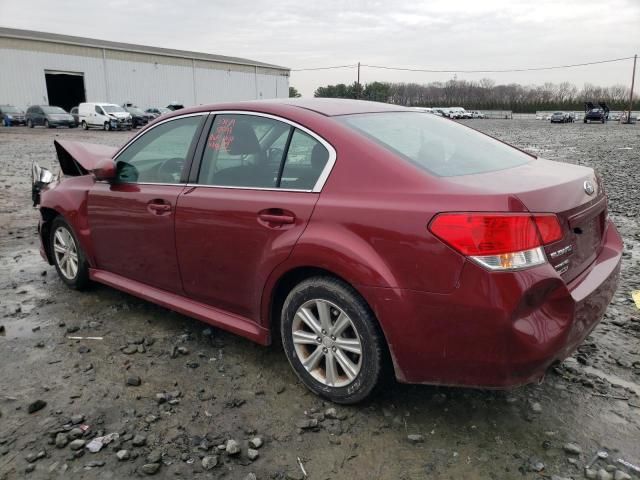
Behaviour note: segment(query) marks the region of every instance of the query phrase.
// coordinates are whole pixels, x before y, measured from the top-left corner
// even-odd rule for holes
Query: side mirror
[[[95,169],[91,171],[94,177],[98,181],[111,181],[116,178],[116,169],[115,162],[110,159],[103,159],[98,162]]]

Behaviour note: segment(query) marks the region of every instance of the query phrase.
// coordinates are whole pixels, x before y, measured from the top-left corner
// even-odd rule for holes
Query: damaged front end
[[[43,188],[47,186],[51,183],[56,179],[53,173],[47,169],[39,166],[36,162],[33,162],[32,167],[32,199],[34,208],[40,204],[41,192]]]

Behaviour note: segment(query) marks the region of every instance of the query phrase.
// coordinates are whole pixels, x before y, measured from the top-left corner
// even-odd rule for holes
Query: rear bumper
[[[549,264],[520,272],[504,273],[490,273],[470,262],[465,264],[458,288],[451,294],[436,294],[399,289],[360,287],[361,291],[378,316],[390,347],[397,378],[404,382],[492,388],[508,388],[541,380],[550,365],[569,356],[598,324],[617,288],[622,250],[622,241],[613,224],[609,222],[602,250],[592,265],[569,284],[565,283]]]

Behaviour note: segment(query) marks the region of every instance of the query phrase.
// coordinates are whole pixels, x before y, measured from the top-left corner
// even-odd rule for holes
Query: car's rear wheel
[[[86,122],[86,121],[83,120],[81,123],[82,129],[87,130],[88,130],[88,126]]]
[[[81,290],[87,286],[89,282],[89,277],[88,264],[75,235],[72,229],[66,221],[61,217],[56,217],[53,221],[50,231],[50,251],[53,257],[55,267],[61,279],[70,287]]]
[[[370,395],[382,379],[384,366],[384,340],[374,316],[366,303],[351,286],[341,281],[330,277],[316,277],[306,280],[294,287],[284,302],[281,319],[281,338],[286,355],[296,374],[311,391],[336,403],[349,404],[358,402]]]

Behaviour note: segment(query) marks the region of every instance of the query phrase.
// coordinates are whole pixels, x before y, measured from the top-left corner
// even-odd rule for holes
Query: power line
[[[507,73],[533,71],[560,69],[594,65],[617,62],[633,59],[633,56],[611,59],[589,62],[574,64],[539,67],[516,68],[500,69],[476,70],[460,69],[438,69],[416,68],[397,67],[363,64],[359,66],[375,69],[402,71],[434,73]],[[346,68],[357,68],[357,64],[347,65],[297,69],[293,69],[292,72],[335,69]]]
[[[337,66],[319,67],[311,68],[293,69],[290,71],[294,72],[305,71],[326,70],[334,69],[347,68],[353,68],[357,67],[357,64],[353,64],[351,65],[343,65]]]

